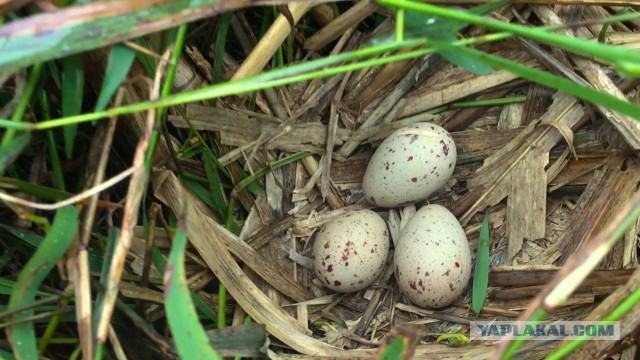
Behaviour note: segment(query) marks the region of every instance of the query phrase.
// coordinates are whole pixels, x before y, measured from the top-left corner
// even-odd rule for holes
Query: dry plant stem
[[[332,50],[331,49],[330,55],[336,55],[340,53],[345,47],[351,38],[356,28],[353,27],[346,30],[342,35]],[[321,83],[328,83],[323,79],[317,78],[311,80],[308,85],[304,91],[300,96],[300,99],[308,99],[313,96],[317,93],[317,89]],[[355,41],[351,39],[351,43],[354,43]],[[298,108],[296,113],[302,109]],[[334,78],[338,76],[330,78],[329,81]],[[303,111],[306,112],[307,110]]]
[[[386,285],[393,274],[394,266],[390,265],[385,268],[385,269],[378,280],[376,281],[376,285],[378,285],[370,299],[364,312],[363,312],[360,320],[353,331],[355,335],[362,337],[364,336],[367,329],[371,323],[377,312],[381,307],[390,291],[390,289],[384,285]],[[387,261],[388,265],[393,263],[393,254],[391,251],[388,255]]]
[[[39,313],[35,315],[28,317],[22,318],[17,321],[12,321],[5,323],[0,324],[0,330],[9,327],[25,323],[31,323],[37,320],[49,319],[50,318],[59,315],[72,313],[72,309],[64,307],[63,308],[48,312]]]
[[[7,202],[29,207],[36,209],[52,211],[67,205],[73,204],[81,201],[101,192],[123,180],[135,172],[133,167],[124,171],[105,182],[102,183],[88,190],[62,201],[51,204],[47,204],[37,203],[19,198],[19,197],[12,196],[0,191],[0,199]]]
[[[156,109],[152,109],[147,113],[146,126],[143,136],[137,146],[133,161],[134,172],[131,179],[126,199],[120,236],[113,257],[105,291],[103,310],[100,317],[97,330],[97,341],[100,345],[105,343],[118,292],[118,286],[124,267],[125,260],[130,247],[136,224],[141,200],[146,187],[148,176],[145,167],[145,158],[151,137],[156,115]],[[151,91],[150,100],[156,100],[159,96],[162,76],[170,54],[168,50],[163,56],[163,60],[159,64]]]
[[[19,312],[31,309],[34,309],[40,306],[61,301],[64,297],[72,295],[74,293],[71,291],[67,291],[66,293],[59,295],[55,295],[50,297],[37,300],[31,303],[10,309],[0,313],[0,319],[4,318]]]
[[[348,10],[306,40],[303,46],[308,50],[320,50],[331,42],[339,37],[350,28],[359,23],[380,7],[374,1],[368,0],[363,0],[358,2]]]
[[[341,100],[346,85],[350,76],[350,73],[344,76],[330,107],[330,117],[328,125],[327,137],[325,151],[323,158],[323,169],[320,184],[320,190],[324,201],[331,190],[330,188],[331,184],[331,173],[330,171],[332,159],[334,143],[334,138],[336,133],[338,122],[338,114],[337,107]]]
[[[575,55],[571,57],[594,89],[605,92],[622,99],[626,99],[624,95],[617,87],[605,72],[600,65],[593,61]],[[627,116],[612,111],[602,106],[596,106],[603,115],[614,127],[632,149],[636,151],[640,150],[640,123]],[[544,6],[535,6],[534,10],[538,17],[544,22],[549,25],[564,25],[563,20],[548,7]],[[582,38],[592,37],[590,32],[583,28],[578,28],[575,33]],[[573,32],[569,30],[565,30],[563,35],[574,36]]]
[[[528,39],[520,38],[519,39],[524,48],[548,69],[557,74],[565,77],[581,85],[589,86],[589,83],[577,74],[570,68],[551,54],[546,51],[536,43]]]
[[[89,203],[86,209],[79,244],[75,265],[75,271],[70,273],[74,275],[73,277],[76,296],[76,314],[83,359],[91,359],[94,352],[93,346],[94,342],[93,336],[91,283],[89,261],[88,249],[91,232],[94,223],[99,193],[94,193],[89,199]],[[87,182],[87,185],[99,186],[104,179],[105,173],[116,125],[116,118],[112,116],[107,124],[107,128],[103,137],[99,136],[94,137],[92,144],[92,154],[94,149],[100,149],[98,164],[95,170],[89,172],[93,174]],[[122,91],[119,91],[116,98],[116,105],[122,102]],[[98,135],[102,135],[102,132],[97,132]]]
[[[352,135],[348,141],[339,149],[338,154],[341,158],[346,158],[350,156],[360,144],[363,139],[362,134],[367,130],[381,123],[385,123],[390,122],[394,117],[394,111],[401,97],[405,95],[416,83],[421,74],[432,65],[431,57],[423,58],[420,66],[414,66],[390,92],[386,94],[385,98]]]
[[[247,276],[230,253],[227,244],[241,241],[227,230],[207,215],[208,209],[202,202],[183,187],[173,173],[166,171],[154,177],[154,192],[156,196],[174,211],[185,208],[186,214],[186,228],[190,241],[199,252],[220,281],[227,289],[236,301],[256,322],[265,324],[268,332],[294,349],[302,353],[320,356],[345,356],[361,352],[346,352],[312,338],[305,334],[308,330],[295,319],[272,302]],[[189,204],[183,208],[183,202]],[[367,355],[371,352],[362,352]]]
[[[319,164],[318,163],[313,156],[309,156],[302,159],[300,159],[307,172],[311,177],[315,174],[318,169]],[[344,203],[338,196],[338,194],[331,191],[327,191],[326,198],[329,204],[332,209],[338,209],[344,207]],[[316,185],[320,188],[321,184],[320,178],[316,181]]]
[[[163,352],[167,352],[170,347],[169,341],[156,331],[154,327],[131,308],[121,300],[117,299],[115,305],[125,316],[129,318],[135,327],[141,331],[151,340],[158,345],[159,350]],[[164,312],[161,308],[161,315],[164,319]]]
[[[109,326],[109,339],[112,346],[117,359],[120,360],[128,360],[115,331],[112,326]]]
[[[161,206],[157,203],[153,203],[150,207],[149,216],[149,233],[147,238],[143,262],[143,266],[140,285],[142,287],[147,287],[149,283],[149,279],[150,273],[153,257],[153,250],[155,235],[156,222],[158,217],[161,210]]]
[[[599,233],[586,245],[573,254],[562,268],[530,304],[517,320],[524,321],[530,319],[533,314],[540,310],[549,312],[566,301],[566,300],[608,253],[617,240],[615,236],[617,230],[637,218],[636,213],[640,207],[640,191],[636,191],[633,195],[620,210],[618,214],[613,218],[610,224]],[[509,341],[513,339],[513,335],[508,335],[500,341],[492,358],[500,359],[509,345]]]
[[[291,28],[289,23],[284,15],[280,14],[256,46],[233,76],[232,80],[242,79],[240,78],[250,77],[259,73],[269,61],[277,49],[291,32]],[[289,8],[295,22],[299,21],[302,16],[312,5],[311,1],[289,3]]]

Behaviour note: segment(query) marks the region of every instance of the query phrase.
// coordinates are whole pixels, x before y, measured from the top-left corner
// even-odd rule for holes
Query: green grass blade
[[[615,321],[619,320],[634,307],[640,303],[640,288],[637,289],[627,297],[610,313],[604,317],[603,321]],[[570,340],[545,359],[549,360],[559,360],[566,357],[588,340],[586,334],[581,337],[582,338]]]
[[[74,206],[67,206],[57,210],[53,223],[44,240],[29,260],[19,276],[9,302],[9,308],[13,308],[33,302],[37,291],[41,283],[65,253],[77,231],[78,225],[78,213]],[[24,323],[10,327],[8,331],[8,337],[18,358],[25,359],[38,359],[35,331],[32,323]],[[18,320],[32,315],[33,309],[19,312],[13,319]]]
[[[402,336],[395,336],[391,342],[383,348],[381,350],[378,359],[383,360],[401,360],[406,359],[405,352],[406,351],[405,347],[405,343]]]
[[[56,135],[55,130],[47,130],[47,143],[49,159],[55,178],[56,185],[61,191],[65,191],[66,187],[61,163],[56,145]],[[51,107],[50,106],[49,93],[42,89],[39,93],[39,101],[42,111],[42,117],[45,121],[51,119],[50,112]],[[69,125],[69,127],[77,128],[77,124]],[[66,131],[67,126],[62,129]],[[65,143],[66,141],[66,134],[65,136]],[[73,137],[75,138],[75,133]]]
[[[543,28],[532,28],[491,19],[470,13],[423,3],[419,3],[407,0],[378,0],[380,4],[392,7],[400,7],[420,12],[426,14],[464,22],[500,31],[510,32],[510,33],[583,55],[602,59],[616,66],[621,71],[630,64],[640,64],[640,52],[633,51],[620,47],[607,45],[587,40],[566,36],[554,34]]]
[[[16,358],[11,353],[1,350],[0,351],[0,359],[5,360],[13,360]]]
[[[63,60],[62,83],[62,112],[63,116],[73,116],[81,113],[84,90],[84,81],[85,79],[83,67],[83,54],[78,54],[67,57]],[[63,128],[65,147],[65,153],[68,159],[72,157],[75,137],[77,132],[77,124],[71,124]]]
[[[212,209],[217,212],[217,213],[220,218],[224,218],[225,212],[226,214],[227,202],[221,178],[217,170],[214,157],[213,153],[208,151],[203,152],[203,161],[207,179],[209,183],[209,191],[215,207]]]
[[[405,14],[405,21],[406,25],[404,33],[410,37],[426,37],[433,40],[445,40],[449,39],[453,36],[455,39],[455,34],[460,31],[468,25],[466,22],[427,15],[421,12],[410,11]],[[484,4],[468,9],[466,12],[477,15],[483,15],[498,9],[507,4],[510,0],[501,0]]]
[[[40,63],[34,66],[29,76],[27,85],[22,93],[20,100],[11,118],[11,122],[16,123],[21,123],[24,119],[24,115],[26,112],[32,96],[35,91],[36,87],[44,68],[44,64]],[[8,128],[3,137],[0,146],[4,148],[8,144],[11,142],[16,133],[15,129]]]
[[[275,70],[251,77],[175,94],[159,100],[142,102],[112,109],[58,119],[36,124],[23,124],[0,118],[0,127],[18,130],[43,130],[74,123],[80,123],[115,116],[123,115],[151,109],[207,100],[223,96],[244,94],[271,87],[279,86],[318,77],[325,77],[345,72],[425,55],[425,52],[402,54],[373,60],[369,62],[349,65],[339,69],[322,69],[328,66],[342,62],[380,54],[391,51],[416,47],[424,44],[425,40],[407,40],[400,43],[385,44],[371,48],[367,48],[302,63]],[[322,73],[300,74],[316,70]],[[501,36],[494,39],[498,40],[507,36]]]
[[[458,50],[473,58],[495,67],[500,68],[515,74],[525,79],[569,94],[597,105],[600,105],[612,110],[631,117],[640,121],[640,105],[634,104],[623,99],[618,98],[607,93],[601,92],[590,87],[577,84],[569,80],[544,71],[529,67],[510,60],[469,48],[463,47],[458,47]],[[432,45],[438,48],[447,49],[455,47],[449,44],[432,42]]]
[[[439,55],[445,59],[456,65],[476,74],[485,75],[492,74],[494,71],[492,67],[480,62],[466,56],[461,52],[456,50],[450,49],[452,50],[445,50],[439,51]]]
[[[466,23],[450,19],[437,18],[413,11],[407,11],[405,16],[406,18],[406,30],[407,37],[425,37],[431,40],[435,40],[449,42],[453,42],[457,40],[456,33],[466,27]],[[490,74],[494,71],[492,67],[467,57],[463,54],[453,49],[440,51],[439,55],[454,64],[474,73],[482,75]],[[472,14],[483,15],[499,8],[510,2],[507,0],[502,0],[477,6],[466,11]],[[397,36],[397,39],[401,40],[401,38]]]
[[[10,188],[39,198],[40,199],[55,201],[59,201],[67,199],[75,195],[75,194],[70,193],[56,189],[22,180],[4,177],[0,179],[0,187]]]
[[[17,136],[13,137],[7,144],[0,147],[0,175],[4,174],[4,173],[9,166],[14,163],[14,162],[25,148],[30,143],[31,137],[31,132],[22,132]]]
[[[269,165],[262,168],[257,171],[252,175],[244,179],[237,184],[231,192],[232,197],[257,179],[265,175],[270,171],[292,163],[298,160],[306,157],[311,155],[311,153],[307,151],[303,151],[294,154],[282,159],[275,161]]]
[[[107,234],[104,256],[104,260],[100,269],[100,275],[99,282],[105,289],[108,282],[108,276],[112,258],[120,233],[120,229],[116,227],[110,227]],[[99,320],[101,316],[104,302],[105,292],[100,292],[96,295],[96,299],[94,303],[93,316],[93,331],[96,335]]]
[[[487,210],[482,224],[479,237],[474,274],[473,280],[472,301],[472,310],[477,314],[479,314],[485,302],[487,293],[490,262],[490,257],[489,248],[490,242],[489,219],[489,215]]]
[[[168,321],[178,353],[182,359],[221,359],[210,346],[207,335],[200,322],[194,307],[186,280],[184,264],[184,254],[187,243],[187,236],[184,228],[185,222],[180,220],[173,238],[173,243],[164,277],[165,309]]]
[[[228,30],[233,14],[232,12],[223,14],[221,20],[220,19],[219,31],[217,32],[215,46],[214,73],[214,77],[213,81],[214,83],[222,81],[222,74],[224,59],[224,54]]]
[[[107,106],[120,85],[125,78],[130,69],[136,54],[135,50],[122,44],[117,44],[112,47],[109,58],[107,67],[105,72],[104,81],[97,102],[95,110],[97,112],[104,110]]]
[[[166,71],[167,71],[164,83],[161,92],[160,98],[166,97],[170,94],[173,84],[184,45],[184,41],[186,37],[187,25],[183,24],[177,29],[176,42],[168,65]],[[145,157],[145,168],[148,174],[151,170],[153,156],[160,134],[160,128],[166,129],[165,119],[166,107],[159,107],[156,115],[155,126],[150,140],[150,144]],[[146,192],[143,198],[146,199]]]

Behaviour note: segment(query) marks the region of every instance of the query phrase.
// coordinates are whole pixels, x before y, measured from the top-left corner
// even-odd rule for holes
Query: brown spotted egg
[[[362,187],[365,198],[371,203],[383,207],[393,207],[426,199],[435,192],[441,189],[452,175],[455,167],[457,154],[455,144],[452,137],[443,127],[430,123],[418,123],[396,130],[380,144],[371,158],[364,173]]]
[[[382,217],[372,210],[357,210],[332,220],[317,234],[313,247],[313,265],[315,274],[325,286],[337,292],[351,292],[363,289],[370,285],[381,273],[384,267],[389,250],[389,235],[386,224]]]
[[[402,293],[418,306],[430,308],[439,308],[449,305],[461,296],[470,278],[472,263],[470,250],[467,238],[461,225],[452,213],[444,207],[439,205],[428,205],[421,208],[409,221],[401,231],[394,255],[395,276]]]

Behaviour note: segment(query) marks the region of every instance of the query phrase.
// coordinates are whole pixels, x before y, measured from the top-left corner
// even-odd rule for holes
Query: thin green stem
[[[170,59],[170,62],[168,66],[165,81],[162,88],[160,98],[165,98],[169,96],[172,88],[180,59],[186,36],[187,24],[182,24],[178,29],[174,50]],[[145,162],[145,166],[148,172],[151,167],[151,160],[156,147],[160,132],[157,126],[153,131],[149,148],[146,155]],[[159,107],[156,116],[156,125],[160,124],[163,119],[166,112],[166,107]]]
[[[436,50],[431,48],[421,49],[401,54],[393,55],[351,64],[309,72],[299,75],[300,73],[325,67],[336,63],[379,54],[390,51],[405,49],[427,44],[427,40],[421,39],[413,39],[373,47],[337,55],[333,57],[320,59],[272,71],[253,77],[207,87],[166,97],[158,100],[142,102],[98,112],[57,119],[36,124],[17,124],[10,121],[0,119],[0,127],[10,128],[22,130],[43,130],[76,123],[91,121],[107,117],[124,115],[148,110],[154,108],[178,105],[186,103],[203,101],[214,98],[248,93],[258,90],[312,79],[325,77],[373,66],[377,66],[397,61],[415,58],[436,52]],[[498,33],[482,37],[462,40],[451,43],[457,46],[483,43],[505,39],[513,35],[506,33]]]
[[[66,191],[66,187],[60,159],[56,146],[55,135],[54,130],[47,130],[47,143],[51,166],[56,180],[56,185],[59,190]],[[42,111],[42,115],[45,120],[50,120],[50,114],[49,97],[45,91],[39,91],[39,101]]]
[[[580,54],[605,60],[613,64],[618,65],[625,63],[640,63],[640,53],[634,52],[623,48],[601,44],[596,42],[554,34],[543,28],[532,28],[491,19],[463,11],[456,11],[447,8],[405,0],[377,0],[380,4],[391,7],[417,11],[421,13],[460,21],[501,31],[509,32],[515,35],[542,42],[549,45],[555,46]],[[635,13],[633,18],[640,18],[640,13]],[[624,14],[627,16],[632,14]]]
[[[0,118],[0,127],[18,130],[43,130],[65,125],[85,122],[109,117],[129,114],[148,110],[154,108],[172,106],[192,102],[197,102],[223,96],[236,95],[263,89],[269,87],[270,81],[318,69],[345,61],[372,56],[391,51],[410,48],[425,44],[426,40],[405,40],[405,41],[377,46],[340,54],[335,56],[311,61],[264,73],[256,76],[218,85],[213,85],[192,91],[184,92],[153,101],[148,101],[110,109],[103,111],[62,118],[36,124],[24,124]]]
[[[452,104],[451,107],[454,108],[481,107],[482,106],[494,106],[501,105],[518,103],[522,103],[526,101],[527,97],[525,96],[518,96],[514,97],[503,98],[491,99],[485,99],[472,101],[458,102]]]
[[[602,321],[618,321],[623,315],[627,313],[640,302],[640,288],[638,288],[607,316]],[[559,360],[564,358],[570,354],[584,343],[590,339],[585,335],[577,339],[571,340],[546,358],[548,360]]]
[[[404,39],[404,32],[405,14],[405,10],[403,9],[398,9],[396,12],[396,41],[403,41]]]
[[[622,318],[626,314],[635,306],[640,302],[640,288],[638,288],[622,302],[610,313],[604,317],[603,321],[616,321]],[[633,210],[626,215],[624,220],[620,226],[616,228],[607,242],[609,249],[613,247],[617,240],[623,236],[640,215],[640,206],[636,206]],[[555,352],[547,359],[561,359],[568,355],[572,352],[588,339],[582,336],[581,338],[570,341]]]
[[[39,63],[34,66],[29,78],[27,85],[24,90],[17,106],[10,121],[15,124],[21,123],[27,108],[38,81],[42,73],[44,67],[44,63]],[[5,146],[13,139],[18,129],[12,128],[7,128],[7,131],[0,144],[0,146]]]
[[[217,326],[220,330],[221,329],[226,327],[226,315],[225,311],[226,307],[226,288],[221,284],[219,285],[218,300],[218,313]]]
[[[521,338],[513,341],[509,344],[507,349],[502,356],[501,360],[507,360],[512,359],[516,352],[521,347],[525,340]],[[547,315],[546,311],[542,309],[538,309],[530,318],[524,321],[542,321]]]

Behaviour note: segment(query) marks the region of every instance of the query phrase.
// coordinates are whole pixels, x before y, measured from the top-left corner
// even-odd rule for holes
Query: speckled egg
[[[418,123],[396,130],[381,143],[371,158],[364,173],[362,187],[365,198],[371,203],[383,207],[394,207],[426,199],[432,194],[442,188],[453,173],[456,163],[457,152],[452,136],[444,128],[431,123]]]
[[[325,286],[337,292],[351,292],[363,289],[372,283],[381,273],[385,264],[389,249],[389,235],[386,224],[382,217],[372,210],[357,210],[332,220],[317,234],[313,247],[313,264],[315,274]]]
[[[439,205],[427,205],[420,209],[401,231],[394,256],[395,276],[399,285],[401,292],[417,305],[429,308],[439,308],[449,305],[461,296],[470,278],[472,263],[470,250],[467,238],[461,225],[452,213],[444,207]]]

